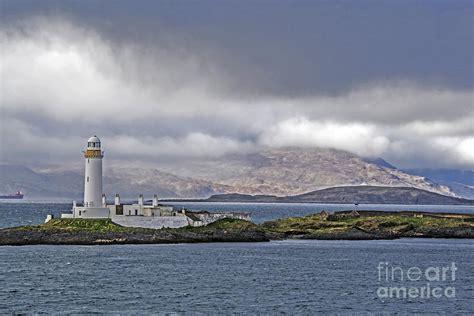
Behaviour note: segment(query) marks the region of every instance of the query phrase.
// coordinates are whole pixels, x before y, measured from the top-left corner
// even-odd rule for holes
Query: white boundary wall
[[[117,224],[127,227],[132,227],[151,228],[155,229],[168,228],[177,228],[187,226],[189,225],[188,221],[186,216],[159,216],[155,217],[133,216],[113,216],[112,221]]]

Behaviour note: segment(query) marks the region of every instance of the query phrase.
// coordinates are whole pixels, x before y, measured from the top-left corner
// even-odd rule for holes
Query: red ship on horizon
[[[21,191],[17,191],[16,193],[7,195],[0,195],[0,199],[23,199],[24,195]]]

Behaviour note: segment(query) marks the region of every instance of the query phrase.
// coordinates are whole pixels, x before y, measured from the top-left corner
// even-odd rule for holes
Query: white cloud
[[[142,138],[136,138],[128,136],[120,136],[109,138],[107,141],[110,147],[111,155],[117,154],[119,156],[132,157],[135,155],[153,157],[216,157],[231,153],[243,152],[247,152],[253,149],[253,145],[248,142],[240,142],[236,140],[224,137],[215,137],[201,133],[192,133],[184,137],[180,138],[163,137],[159,138],[146,137]]]
[[[0,44],[3,48],[0,52],[0,76],[6,80],[2,80],[1,104],[4,109],[13,112],[32,111],[60,121],[78,120],[99,122],[105,119],[120,121],[135,119],[182,115],[193,115],[209,110],[205,86],[207,73],[199,73],[198,62],[191,57],[184,56],[188,60],[178,60],[166,52],[159,52],[149,55],[141,52],[132,45],[113,45],[89,30],[72,25],[62,20],[49,22],[41,19],[26,24],[21,31],[11,30],[0,32]]]
[[[452,90],[438,87],[427,87],[407,81],[388,84],[372,83],[336,96],[272,97],[268,95],[238,98],[239,93],[227,95],[220,90],[226,83],[226,76],[212,64],[187,51],[175,54],[167,49],[156,49],[149,53],[132,43],[113,44],[93,31],[62,20],[36,19],[17,28],[0,31],[1,124],[0,153],[5,161],[5,152],[22,160],[54,157],[48,154],[56,150],[55,158],[62,159],[75,155],[83,143],[84,134],[101,131],[109,153],[134,158],[138,154],[146,159],[164,155],[203,157],[251,151],[261,146],[313,146],[337,148],[365,156],[381,156],[401,166],[457,166],[474,169],[473,147],[474,121],[473,92]]]
[[[388,147],[389,141],[385,136],[381,136],[374,125],[370,124],[352,123],[342,123],[326,121],[325,122],[311,121],[305,118],[300,117],[298,118],[290,118],[263,132],[260,139],[261,143],[267,146],[298,146],[327,147],[349,151],[364,156],[374,156],[381,155]]]
[[[472,115],[468,115],[467,117],[463,117],[459,119],[450,121],[419,121],[419,120],[408,123],[402,128],[408,133],[413,133],[425,136],[467,135],[474,135],[474,119]]]
[[[474,137],[437,137],[432,140],[436,148],[441,150],[446,154],[439,158],[445,161],[456,161],[461,164],[470,165],[474,165]]]

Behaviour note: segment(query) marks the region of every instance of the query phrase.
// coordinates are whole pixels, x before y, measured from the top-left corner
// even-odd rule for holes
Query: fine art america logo
[[[457,268],[454,262],[445,266],[438,266],[420,267],[416,266],[408,267],[404,267],[393,265],[387,262],[379,262],[378,267],[378,280],[380,285],[377,290],[377,297],[382,298],[415,299],[450,298],[455,298],[456,294],[456,290],[454,286]]]

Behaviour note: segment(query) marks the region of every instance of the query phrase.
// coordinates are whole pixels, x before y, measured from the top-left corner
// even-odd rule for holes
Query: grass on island
[[[80,231],[103,232],[124,232],[133,230],[137,230],[137,228],[126,227],[119,225],[115,223],[110,219],[66,219],[53,219],[46,223],[39,226],[40,229],[49,230],[59,229],[60,230]],[[139,229],[143,230],[142,228],[138,228]]]
[[[211,234],[217,231],[227,232],[260,231],[276,236],[315,235],[337,233],[343,233],[355,228],[368,232],[392,234],[397,234],[424,229],[451,228],[469,228],[474,229],[474,219],[450,218],[440,218],[427,216],[421,217],[410,217],[399,215],[383,215],[365,216],[335,220],[321,220],[319,214],[313,214],[302,217],[296,217],[273,220],[260,225],[244,220],[227,218],[216,221],[206,226],[194,227],[188,226],[175,229],[171,228],[165,228],[160,231],[172,233],[189,232],[204,234]],[[145,228],[125,227],[115,223],[110,219],[52,219],[48,223],[37,226],[25,226],[17,228],[27,230],[38,229],[42,231],[60,231],[77,232],[81,231],[96,232],[135,232],[154,233],[156,229]]]

